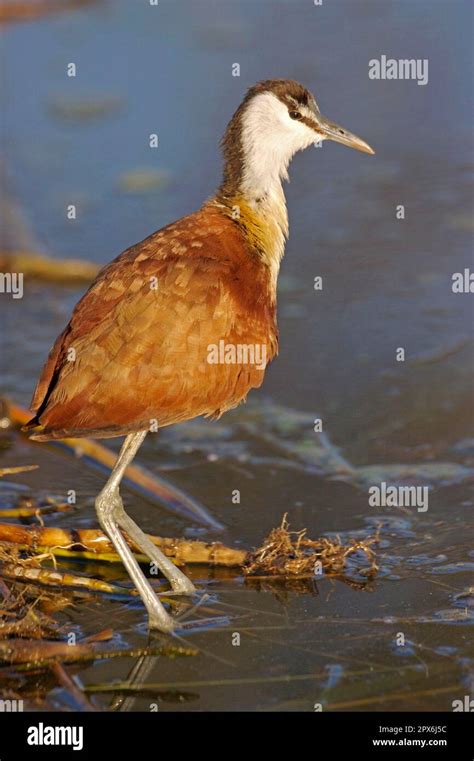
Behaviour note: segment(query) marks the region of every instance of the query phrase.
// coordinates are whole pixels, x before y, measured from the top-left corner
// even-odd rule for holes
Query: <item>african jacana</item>
[[[193,594],[193,583],[162,554],[125,512],[119,492],[119,483],[148,431],[203,415],[216,418],[245,399],[250,389],[261,386],[266,364],[277,354],[276,293],[278,272],[288,232],[288,220],[282,181],[288,178],[287,168],[294,153],[327,138],[372,155],[369,144],[323,117],[311,92],[295,81],[279,79],[260,82],[250,89],[228,125],[222,143],[224,158],[223,181],[216,193],[198,211],[171,224],[123,252],[101,272],[75,308],[69,324],[55,342],[34,393],[31,409],[37,414],[25,427],[37,441],[72,437],[126,437],[111,476],[95,501],[99,523],[115,546],[148,611],[150,627],[169,632],[176,626],[146,579],[120,531],[125,531],[142,552],[160,568],[176,593]],[[222,354],[210,361],[210,349],[223,343],[225,348],[260,346],[266,362],[257,364],[249,353]]]

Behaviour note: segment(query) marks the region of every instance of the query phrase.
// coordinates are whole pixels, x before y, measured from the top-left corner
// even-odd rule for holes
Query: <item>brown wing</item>
[[[87,435],[105,437],[166,425],[199,415],[217,415],[239,403],[251,388],[261,384],[265,372],[254,364],[208,364],[209,347],[224,339],[226,344],[265,345],[267,362],[276,353],[277,341],[273,311],[262,296],[268,277],[262,266],[249,258],[242,235],[231,220],[215,210],[204,207],[201,211],[167,227],[128,250],[105,268],[75,308],[70,322],[53,347],[33,397],[32,408],[38,414],[28,426],[33,438],[42,439]]]

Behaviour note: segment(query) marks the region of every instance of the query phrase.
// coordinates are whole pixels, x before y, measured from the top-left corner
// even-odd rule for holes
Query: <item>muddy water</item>
[[[291,230],[279,291],[280,354],[251,404],[216,423],[198,423],[171,430],[146,442],[138,459],[199,498],[228,527],[221,540],[255,547],[287,511],[293,528],[307,527],[310,535],[367,536],[381,525],[380,575],[363,590],[324,578],[307,591],[246,582],[235,574],[198,569],[190,573],[211,598],[186,618],[180,636],[200,652],[193,657],[102,660],[76,671],[97,707],[113,710],[149,710],[153,702],[162,710],[311,710],[320,703],[328,710],[451,710],[452,701],[473,693],[472,605],[473,533],[472,298],[451,292],[451,275],[472,265],[472,180],[470,3],[425,1],[324,3],[320,8],[304,2],[164,2],[152,10],[124,0],[75,13],[7,27],[4,32],[4,147],[7,154],[8,188],[23,207],[37,244],[56,257],[78,256],[102,263],[165,223],[196,208],[218,183],[220,167],[216,143],[246,87],[258,79],[284,75],[302,80],[313,89],[323,112],[365,138],[377,151],[373,158],[331,144],[295,157],[287,190]],[[27,282],[23,300],[2,299],[2,391],[26,405],[43,360],[81,291]],[[49,518],[50,525],[95,526],[92,498],[104,481],[84,465],[10,435],[0,455],[0,466],[37,462],[40,470],[14,478],[16,483],[60,494],[77,490],[78,512]],[[86,598],[60,614],[66,630],[86,635],[113,625],[116,647],[142,646],[145,640],[143,610],[122,600]],[[381,482],[430,485],[428,510],[369,506],[368,487]],[[429,60],[429,82],[369,80],[368,61],[383,54],[399,58],[414,56]],[[196,529],[126,493],[125,502],[146,531],[171,535],[196,535]],[[23,678],[24,695],[41,692],[52,707],[67,708],[69,697],[46,676]],[[120,566],[70,565],[75,570],[124,582]],[[335,448],[358,472],[347,480],[334,477]],[[78,220],[66,221],[64,209],[71,202],[78,206]],[[322,417],[326,443],[313,433],[313,420]],[[64,74],[66,62],[77,62],[78,76],[71,81]],[[151,132],[159,133],[159,150],[150,152],[146,143]],[[3,505],[14,499],[10,487],[3,486]],[[233,62],[240,62],[241,78],[230,76]],[[323,291],[313,290],[314,277],[323,277]],[[233,489],[240,489],[241,505],[231,503]],[[405,220],[395,218],[398,204],[405,205]],[[395,360],[398,348],[405,348],[405,362]]]

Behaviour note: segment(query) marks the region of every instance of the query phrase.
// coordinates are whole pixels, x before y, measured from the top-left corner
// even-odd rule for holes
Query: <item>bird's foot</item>
[[[166,611],[164,616],[161,611],[159,614],[148,611],[148,628],[153,631],[159,631],[163,633],[172,633],[177,627],[177,623]]]
[[[178,595],[194,596],[197,592],[196,588],[192,582],[187,576],[180,572],[180,576],[172,579],[168,576],[172,589],[173,594]]]

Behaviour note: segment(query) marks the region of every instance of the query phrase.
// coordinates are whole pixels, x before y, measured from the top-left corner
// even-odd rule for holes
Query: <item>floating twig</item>
[[[54,555],[93,559],[99,561],[120,562],[120,558],[115,552],[113,546],[107,536],[97,529],[77,529],[72,532],[61,528],[16,525],[0,523],[0,542],[11,542],[23,549],[32,549],[36,552],[48,552]],[[151,541],[178,565],[193,564],[201,564],[233,567],[240,566],[246,561],[247,551],[230,548],[218,542],[208,543],[195,540],[165,538],[148,535]],[[146,557],[137,553],[138,560],[147,560]],[[133,543],[129,542],[132,549],[137,550]]]
[[[20,473],[27,472],[38,469],[39,465],[23,465],[25,466],[20,466],[0,468],[0,477],[4,477],[6,475],[16,474]]]

